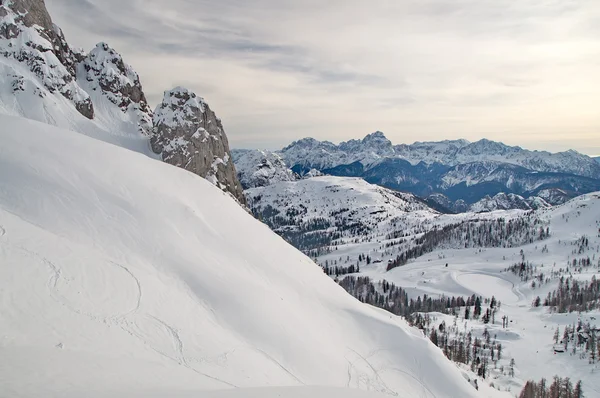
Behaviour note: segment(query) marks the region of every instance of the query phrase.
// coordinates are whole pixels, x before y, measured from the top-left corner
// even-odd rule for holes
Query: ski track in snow
[[[2,237],[6,235],[6,231],[5,228],[3,228],[0,224],[0,237]]]
[[[254,347],[254,349],[263,355],[275,364],[294,379],[299,383],[303,385],[307,385],[304,382],[288,369],[284,366],[278,361],[266,352],[261,349]]]
[[[234,384],[202,372],[190,365],[184,353],[184,344],[176,328],[159,318],[149,314],[140,314],[136,312],[132,312],[121,319],[119,323],[121,328],[132,336],[136,338],[152,350],[160,355],[181,365],[198,374],[221,383],[229,387],[238,388],[238,386]],[[169,353],[164,347],[160,347],[161,344],[172,347],[175,352]],[[157,328],[158,325],[159,332],[149,333],[152,327]],[[163,339],[156,339],[162,330]],[[154,338],[155,341],[150,341]]]

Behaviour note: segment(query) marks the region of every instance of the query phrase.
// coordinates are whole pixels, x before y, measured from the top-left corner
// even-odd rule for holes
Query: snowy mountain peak
[[[165,91],[162,103],[155,109],[154,122],[159,124],[166,125],[172,128],[181,125],[191,125],[202,122],[202,115],[205,111],[206,104],[203,98],[198,96],[194,93],[183,87],[175,87],[174,89]],[[217,134],[222,134],[218,130]]]
[[[148,104],[138,75],[131,66],[125,63],[121,55],[106,43],[102,42],[97,44],[78,67],[78,80],[81,86],[87,88],[87,93],[98,93],[120,108],[124,114],[132,113],[132,118],[138,125],[140,132],[146,135],[151,134],[152,124],[152,112]]]
[[[152,148],[155,153],[161,154],[164,161],[192,172],[205,178],[220,188],[230,193],[241,203],[245,203],[245,199],[231,158],[229,146],[221,121],[210,108],[204,99],[187,89],[181,87],[177,87],[165,92],[163,100],[155,110],[153,122],[154,126],[151,141]]]
[[[3,0],[0,5],[0,80],[9,81],[12,88],[10,95],[15,94],[20,97],[25,96],[31,96],[42,98],[48,94],[59,93],[73,104],[77,111],[89,119],[94,118],[94,110],[90,97],[77,83],[75,79],[76,64],[81,60],[81,53],[73,52],[67,43],[61,30],[55,25],[47,11],[43,0]]]
[[[389,142],[391,143],[386,137],[383,132],[379,131],[376,131],[376,132],[369,134],[363,138],[362,142],[364,143],[377,142]]]

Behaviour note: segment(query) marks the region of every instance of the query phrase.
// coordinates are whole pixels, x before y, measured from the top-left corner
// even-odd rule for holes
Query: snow
[[[207,397],[286,396],[298,398],[309,396],[369,397],[357,392],[334,392],[315,388],[260,390],[244,390],[251,387],[316,386],[342,387],[409,397],[452,397],[501,396],[486,388],[477,392],[463,377],[460,370],[416,330],[397,317],[358,302],[343,291],[310,260],[245,212],[234,200],[202,178],[145,156],[92,138],[25,119],[0,115],[0,310],[0,383],[3,395],[14,397],[62,396],[189,396],[196,393]],[[243,388],[213,394],[201,391]]]

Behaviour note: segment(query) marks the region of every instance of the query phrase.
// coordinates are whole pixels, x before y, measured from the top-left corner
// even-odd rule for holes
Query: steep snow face
[[[0,282],[0,370],[2,392],[9,396],[146,396],[161,392],[181,397],[201,390],[238,387],[318,385],[348,387],[413,397],[466,397],[485,396],[471,387],[454,365],[416,329],[410,328],[402,320],[361,303],[349,296],[313,263],[248,214],[224,192],[188,172],[113,145],[25,119],[0,115]]]
[[[50,94],[58,93],[69,101],[81,114],[90,119],[94,117],[94,109],[88,94],[75,82],[75,64],[83,58],[79,53],[72,51],[66,42],[61,30],[53,24],[42,0],[33,1],[23,0],[4,0],[0,5],[0,81],[9,86],[3,89],[12,88],[12,93],[3,93],[2,103],[10,107],[12,101],[4,95],[17,95],[17,103],[13,105],[13,110],[18,110],[20,103],[19,98],[28,95],[42,98]],[[31,111],[27,109],[20,109],[26,115]]]
[[[137,124],[141,133],[150,135],[152,127],[152,113],[147,103],[139,77],[132,67],[125,63],[121,55],[105,43],[99,43],[78,66],[78,81],[81,86],[86,88],[87,92],[92,94],[94,103],[101,101],[100,97],[105,98],[120,109],[124,114],[129,115],[133,123]]]
[[[238,150],[232,149],[231,154],[237,173],[240,183],[244,189],[266,186],[275,183],[283,181],[295,181],[298,177],[286,164],[279,154],[265,150]]]
[[[470,206],[470,211],[475,212],[486,212],[500,210],[518,209],[525,210],[545,209],[551,207],[545,200],[539,197],[530,197],[526,199],[519,195],[500,193],[493,197],[487,196],[479,201]]]
[[[162,102],[156,109],[153,122],[154,126],[151,144],[154,152],[161,155],[163,161],[192,172],[206,179],[223,190],[232,194],[242,205],[245,200],[230,153],[229,145],[220,120],[201,97],[181,86],[166,92]]]

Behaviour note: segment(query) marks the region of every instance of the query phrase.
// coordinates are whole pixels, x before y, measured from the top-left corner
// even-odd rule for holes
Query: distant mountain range
[[[600,190],[600,165],[597,160],[572,150],[556,153],[526,150],[522,148],[484,139],[472,143],[466,140],[458,140],[434,142],[419,142],[409,145],[393,145],[382,132],[375,132],[360,140],[350,140],[339,144],[307,138],[296,141],[274,154],[284,161],[286,167],[301,176],[313,169],[329,175],[351,177],[362,177],[368,182],[401,191],[409,192],[426,199],[431,204],[445,202],[452,209],[468,208],[475,203],[500,193],[518,195],[524,198],[539,197],[551,204],[560,204],[581,194]],[[241,180],[244,175],[257,173],[259,162],[242,163],[241,151],[233,151],[233,157]],[[247,180],[241,182],[245,188],[268,185],[267,179],[255,184]],[[268,157],[263,150],[263,157]]]

